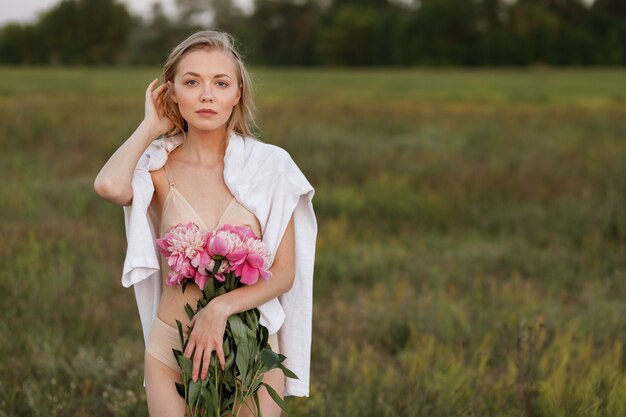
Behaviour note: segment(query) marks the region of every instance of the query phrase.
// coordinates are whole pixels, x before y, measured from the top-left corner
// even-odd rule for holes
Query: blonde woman
[[[122,276],[123,286],[134,288],[145,341],[145,386],[149,412],[152,417],[184,416],[184,400],[176,393],[175,382],[183,382],[171,348],[180,349],[176,324],[177,319],[189,327],[190,341],[183,355],[193,358],[193,379],[206,378],[211,355],[215,351],[222,367],[225,361],[222,343],[228,316],[256,307],[260,310],[262,324],[268,327],[272,349],[287,356],[284,365],[296,373],[299,379],[287,379],[279,368],[267,372],[263,379],[282,396],[309,396],[313,265],[317,227],[312,205],[314,190],[287,152],[277,146],[264,143],[253,137],[250,127],[254,124],[254,104],[249,75],[230,35],[220,31],[208,30],[195,33],[173,49],[164,65],[161,86],[154,79],[146,89],[144,118],[136,130],[107,161],[95,179],[94,188],[104,199],[123,206],[128,245]],[[184,311],[184,304],[195,305],[202,292],[197,286],[189,285],[184,293],[178,288],[164,285],[169,267],[153,242],[174,224],[192,221],[209,231],[227,223],[251,227],[272,252],[271,280],[236,289],[214,299],[190,322]],[[280,416],[280,409],[262,387],[259,392],[262,416]],[[240,415],[252,415],[253,406],[249,404]]]

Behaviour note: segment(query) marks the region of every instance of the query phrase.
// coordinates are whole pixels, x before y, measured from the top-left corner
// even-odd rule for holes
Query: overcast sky
[[[9,21],[21,21],[19,22],[33,21],[39,12],[49,9],[53,5],[61,0],[0,0],[0,26]],[[146,14],[150,12],[152,3],[156,0],[120,0],[127,4],[132,13],[138,15]],[[163,4],[166,11],[173,12],[175,0],[158,0]],[[234,0],[238,4],[245,10],[251,10],[252,0]],[[595,0],[583,0],[589,4]]]
[[[17,21],[21,22],[34,21],[39,12],[47,10],[52,6],[60,2],[60,0],[0,0],[0,26],[9,21]],[[149,13],[155,0],[120,0],[127,5],[133,14],[140,15]],[[164,6],[166,11],[173,11],[175,0],[159,0]],[[252,0],[236,0],[235,3],[239,4],[246,10],[250,8],[252,4]]]

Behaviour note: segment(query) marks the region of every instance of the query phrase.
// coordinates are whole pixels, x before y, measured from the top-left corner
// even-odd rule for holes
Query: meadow
[[[260,138],[287,149],[316,189],[314,204],[319,227],[315,273],[311,397],[288,399],[292,416],[349,417],[413,416],[620,417],[626,413],[626,70],[544,68],[491,70],[291,69],[253,68],[259,114]],[[126,245],[122,209],[97,197],[92,184],[101,166],[142,120],[144,89],[159,73],[159,68],[125,69],[0,68],[0,350],[0,416],[147,416],[143,378],[143,340],[132,289],[123,289],[120,281]]]

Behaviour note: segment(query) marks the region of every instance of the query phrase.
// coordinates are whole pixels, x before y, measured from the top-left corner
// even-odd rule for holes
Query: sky
[[[39,12],[46,10],[61,0],[0,0],[0,26],[10,21],[28,22],[35,20]],[[152,3],[156,0],[120,0],[127,5],[133,14],[141,15],[150,13]],[[163,5],[166,12],[173,12],[175,0],[159,0]],[[253,0],[235,0],[235,3],[239,4],[244,10],[251,10]],[[591,3],[595,0],[585,0],[586,3]]]
[[[39,13],[48,9],[52,6],[60,2],[60,0],[0,0],[0,26],[10,21],[26,22],[30,22],[34,21]],[[155,0],[119,0],[126,4],[133,14],[139,15],[148,14]],[[163,5],[166,12],[173,12],[175,0],[159,0]],[[239,4],[245,11],[251,8],[252,0],[236,0],[235,3]]]

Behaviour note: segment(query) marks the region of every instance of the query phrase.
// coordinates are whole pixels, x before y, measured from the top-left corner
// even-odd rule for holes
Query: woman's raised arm
[[[167,117],[163,116],[163,112],[157,109],[162,101],[162,95],[168,89],[168,84],[164,84],[155,89],[154,88],[159,79],[155,79],[151,82],[146,90],[145,117],[132,135],[118,148],[101,169],[94,181],[94,188],[97,194],[103,198],[115,204],[122,205],[127,205],[131,203],[133,195],[131,184],[132,176],[140,157],[153,140],[172,129],[173,124]]]

